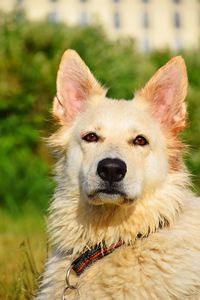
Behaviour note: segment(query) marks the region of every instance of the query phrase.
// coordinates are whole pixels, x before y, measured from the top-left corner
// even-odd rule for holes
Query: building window
[[[17,0],[16,3],[17,7],[18,6],[22,5],[24,1],[22,0]]]
[[[120,16],[119,12],[115,12],[113,16],[114,26],[116,29],[120,28],[121,25]]]
[[[58,12],[57,11],[53,11],[49,13],[48,16],[48,20],[51,22],[56,23],[60,21],[60,17]]]
[[[119,0],[113,0],[114,3],[119,3],[121,1]]]
[[[150,0],[142,0],[143,3],[149,3]]]
[[[88,0],[80,0],[80,2],[86,2]]]
[[[174,42],[172,46],[174,51],[178,52],[179,51],[183,50],[183,45],[181,40],[180,37],[176,37],[174,40]]]
[[[177,4],[181,3],[181,0],[173,0],[173,2]]]
[[[151,49],[149,38],[145,37],[141,42],[141,48],[143,52],[149,52]]]
[[[89,24],[89,17],[87,12],[86,11],[82,11],[80,14],[80,17],[79,22],[81,26],[85,26]]]
[[[176,12],[174,14],[174,27],[176,28],[180,28],[182,24],[181,23],[181,18],[180,13]]]
[[[149,28],[150,24],[149,19],[149,14],[146,12],[144,12],[142,16],[142,24],[143,28]]]

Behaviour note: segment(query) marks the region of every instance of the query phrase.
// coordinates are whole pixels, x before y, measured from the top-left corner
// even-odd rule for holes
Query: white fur
[[[50,211],[49,228],[54,247],[52,255],[47,262],[43,280],[37,300],[60,300],[65,284],[65,272],[71,261],[80,255],[86,249],[104,241],[108,246],[122,239],[125,244],[87,269],[79,278],[74,274],[70,274],[70,282],[76,283],[80,293],[80,299],[134,299],[138,300],[147,299],[200,299],[200,202],[189,189],[190,182],[188,174],[181,158],[182,150],[177,131],[179,124],[172,125],[173,129],[164,126],[154,113],[151,102],[146,101],[144,90],[141,95],[137,94],[133,101],[127,101],[109,100],[103,95],[90,96],[90,100],[85,106],[83,112],[77,114],[74,120],[62,125],[61,129],[52,137],[52,143],[62,148],[62,156],[57,165],[56,172],[57,185]],[[126,197],[120,196],[97,195],[91,198],[89,196],[99,185],[100,179],[96,171],[99,161],[107,157],[119,158],[127,164],[127,172],[122,182]],[[86,143],[81,137],[88,132],[96,132],[102,139],[96,143]],[[138,135],[144,135],[150,143],[145,146],[136,146],[131,142]],[[76,291],[71,289],[65,299],[76,299]],[[72,248],[72,255],[67,254]],[[142,238],[137,239],[138,232]],[[183,122],[183,116],[179,122]]]

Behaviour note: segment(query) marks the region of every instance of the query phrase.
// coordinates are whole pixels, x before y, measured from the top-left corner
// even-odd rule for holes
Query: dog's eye
[[[89,143],[92,142],[96,142],[100,139],[99,138],[96,133],[90,132],[92,133],[89,133],[81,138],[83,139],[83,140]]]
[[[145,139],[147,138],[145,138],[141,135],[139,135],[134,139],[133,144],[135,145],[144,146],[148,144],[148,141]]]

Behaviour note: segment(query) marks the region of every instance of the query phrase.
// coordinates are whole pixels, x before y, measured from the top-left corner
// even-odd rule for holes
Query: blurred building
[[[46,18],[53,22],[65,22],[70,25],[75,25],[79,24],[83,26],[90,24],[102,24],[110,38],[117,38],[123,36],[129,36],[135,39],[140,49],[146,51],[168,47],[175,51],[181,49],[193,49],[198,47],[200,34],[200,0],[0,0],[0,10],[8,12],[14,8],[23,9],[30,20],[38,20]]]

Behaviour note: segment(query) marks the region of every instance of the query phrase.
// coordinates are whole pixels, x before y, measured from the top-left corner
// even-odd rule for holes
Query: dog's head
[[[97,81],[76,52],[71,49],[64,53],[57,76],[57,95],[54,100],[53,113],[60,123],[61,127],[57,134],[53,137],[54,141],[67,151],[66,170],[66,179],[75,189],[79,188],[79,192],[83,199],[94,205],[110,204],[119,205],[134,203],[137,199],[155,191],[157,187],[162,185],[170,172],[175,172],[182,167],[180,152],[182,145],[177,136],[186,125],[186,111],[184,102],[187,91],[187,76],[184,62],[181,57],[176,57],[171,60],[154,75],[142,90],[138,92],[132,101],[120,100],[111,100],[106,97],[106,91]]]

